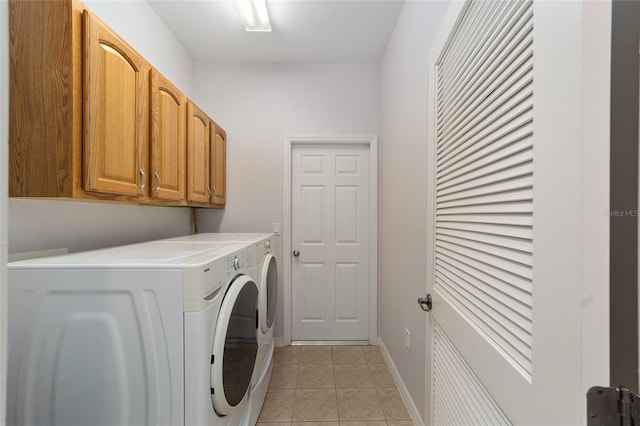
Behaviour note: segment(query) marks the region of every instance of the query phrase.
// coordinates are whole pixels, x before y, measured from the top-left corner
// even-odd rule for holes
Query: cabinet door
[[[205,113],[192,103],[188,101],[187,108],[187,118],[188,122],[187,131],[187,201],[197,203],[210,204],[212,192],[210,186],[210,146],[211,142],[210,125],[210,120]]]
[[[211,165],[212,169],[211,176],[212,183],[211,184],[213,195],[213,205],[219,207],[224,207],[226,202],[226,132],[220,127],[216,123],[212,123],[212,134]]]
[[[148,118],[149,66],[141,56],[94,16],[85,10],[84,15],[84,186],[86,191],[130,195],[143,195],[148,193]]]
[[[150,190],[151,197],[168,200],[184,200],[186,182],[185,177],[186,123],[186,97],[161,74],[155,70],[152,70],[151,85],[151,177],[152,186]]]

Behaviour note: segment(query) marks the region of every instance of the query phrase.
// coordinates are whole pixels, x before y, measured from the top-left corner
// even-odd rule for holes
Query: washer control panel
[[[241,259],[237,256],[235,256],[233,260],[233,266],[235,270],[238,270],[242,268],[242,264]]]
[[[255,262],[254,258],[255,256],[249,248],[245,248],[231,255],[225,256],[225,272],[239,272],[237,271],[253,268]]]

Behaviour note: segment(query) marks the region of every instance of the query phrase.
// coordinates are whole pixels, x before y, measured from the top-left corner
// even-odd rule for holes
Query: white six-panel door
[[[369,341],[370,271],[370,158],[369,146],[364,144],[303,144],[293,145],[291,153],[291,255],[291,260],[292,340],[299,341]]]
[[[607,113],[585,120],[592,91],[608,83],[584,66],[594,53],[587,44],[594,14],[586,14],[598,2],[532,1],[470,1],[454,4],[431,58],[430,137],[428,143],[430,230],[428,291],[433,295],[433,309],[428,320],[430,360],[427,383],[428,424],[439,425],[513,424],[550,425],[584,424],[586,386],[589,375],[609,368],[605,362],[590,364],[585,350],[591,338],[582,330],[586,313],[596,294],[582,294],[592,275],[607,271],[608,256],[590,257],[588,246],[603,229],[606,238],[608,192],[583,186],[586,164],[607,170],[608,157],[594,157],[589,150],[607,148],[607,138],[595,137],[585,129],[606,127]],[[608,25],[605,6],[596,25]],[[594,218],[593,225],[585,229],[583,223]],[[600,321],[608,321],[607,311]]]

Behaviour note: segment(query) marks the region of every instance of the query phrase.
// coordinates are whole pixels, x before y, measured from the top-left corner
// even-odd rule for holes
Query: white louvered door
[[[568,46],[580,47],[580,20],[584,6],[579,2],[539,2],[530,1],[468,1],[458,7],[456,18],[449,23],[451,30],[431,58],[431,80],[429,160],[433,182],[430,192],[432,242],[430,248],[431,282],[428,287],[435,303],[428,323],[432,340],[429,401],[432,425],[581,424],[584,414],[581,371],[581,245],[580,225],[581,133],[572,120],[580,120],[580,74],[571,74],[581,63]]]

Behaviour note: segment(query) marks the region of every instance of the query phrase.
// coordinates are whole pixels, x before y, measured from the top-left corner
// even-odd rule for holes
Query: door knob
[[[292,254],[293,254],[294,257],[298,257],[300,254],[301,253],[297,250],[293,250]]]
[[[422,310],[427,312],[431,311],[433,306],[432,303],[432,299],[431,294],[427,294],[426,297],[417,299],[419,305]]]

